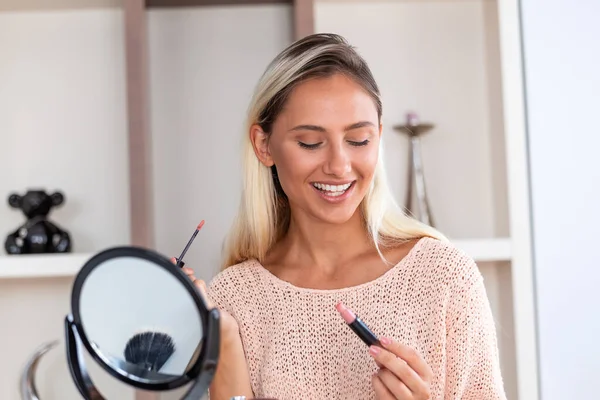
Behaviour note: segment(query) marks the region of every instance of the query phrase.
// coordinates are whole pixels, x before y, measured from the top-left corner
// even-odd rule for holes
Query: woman
[[[366,63],[342,37],[331,34],[315,34],[294,43],[275,58],[259,82],[249,110],[244,167],[245,183],[239,215],[229,237],[223,269],[212,281],[207,292],[204,283],[195,278],[191,269],[184,270],[222,313],[222,345],[218,369],[210,389],[211,399],[228,399],[236,395],[291,399],[505,399],[499,364],[495,328],[482,279],[474,261],[447,242],[439,232],[404,215],[390,196],[380,153],[382,107],[379,90]],[[334,307],[340,301],[356,312],[380,338],[381,346],[366,346],[345,323]]]

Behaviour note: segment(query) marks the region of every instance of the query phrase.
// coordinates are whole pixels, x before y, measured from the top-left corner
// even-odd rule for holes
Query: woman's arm
[[[460,283],[451,294],[452,298],[448,312],[448,325],[446,349],[447,358],[446,371],[445,400],[505,400],[506,398],[500,367],[495,325],[482,277],[474,262],[470,262],[463,280],[459,278]]]
[[[250,377],[237,322],[226,309],[225,300],[219,298],[213,291],[209,297],[205,282],[196,278],[192,269],[184,267],[183,270],[190,278],[206,301],[209,308],[218,307],[220,314],[220,345],[218,362],[214,377],[209,389],[209,398],[212,400],[229,400],[235,396],[244,396],[249,399],[254,397],[251,387]]]
[[[224,334],[221,339],[220,354],[216,372],[212,383],[209,390],[211,400],[229,400],[235,396],[245,396],[248,400],[254,397],[251,387],[248,369],[239,333],[228,337]]]

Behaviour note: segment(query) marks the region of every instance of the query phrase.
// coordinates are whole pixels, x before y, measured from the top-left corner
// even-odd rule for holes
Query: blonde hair
[[[286,233],[290,217],[289,203],[278,182],[275,168],[269,168],[260,162],[254,151],[249,132],[252,125],[259,124],[264,132],[270,135],[273,122],[280,112],[294,87],[307,79],[330,76],[340,72],[353,79],[367,91],[373,99],[381,122],[382,108],[379,89],[366,62],[344,38],[335,34],[314,34],[297,41],[281,52],[269,65],[259,81],[249,107],[243,146],[243,159],[242,168],[244,176],[243,191],[239,211],[227,239],[222,269],[250,259],[256,259],[261,263],[270,248]],[[388,186],[380,146],[380,154],[370,189],[361,204],[360,209],[366,228],[382,258],[381,248],[391,247],[408,240],[426,236],[443,240],[447,240],[439,231],[406,215],[395,202]]]

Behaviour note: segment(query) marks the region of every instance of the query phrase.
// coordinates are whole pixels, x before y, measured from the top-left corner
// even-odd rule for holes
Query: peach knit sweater
[[[388,336],[416,349],[433,369],[432,399],[457,400],[505,399],[497,349],[496,331],[482,278],[474,261],[452,245],[429,238],[422,238],[405,258],[379,278],[357,286],[333,290],[323,290],[300,288],[277,278],[253,259],[228,268],[217,275],[210,284],[208,294],[217,306],[228,311],[238,321],[255,397],[273,397],[279,400],[318,399],[375,399],[370,376],[378,369],[365,345],[344,322],[335,309],[335,303],[342,301],[362,318],[378,336]]]

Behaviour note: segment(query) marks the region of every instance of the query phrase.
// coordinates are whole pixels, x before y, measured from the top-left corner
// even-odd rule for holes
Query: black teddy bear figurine
[[[11,207],[21,209],[28,219],[25,224],[20,227],[6,238],[5,244],[5,248],[8,254],[60,253],[67,253],[71,251],[71,240],[69,234],[58,227],[47,219],[48,214],[52,208],[61,205],[64,201],[64,195],[58,191],[49,196],[44,190],[28,190],[24,196],[16,194],[11,194],[8,199],[8,202]]]

